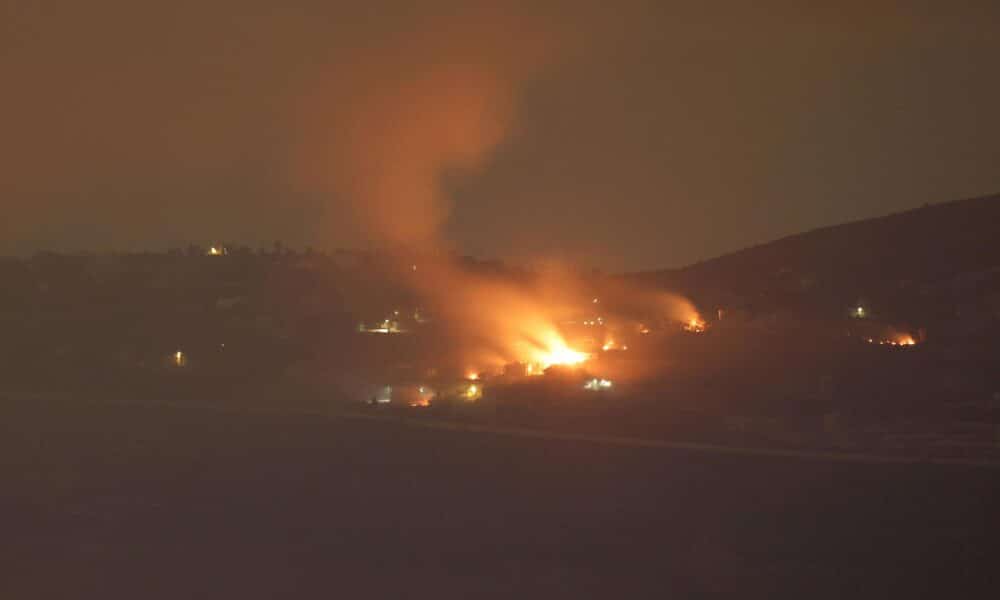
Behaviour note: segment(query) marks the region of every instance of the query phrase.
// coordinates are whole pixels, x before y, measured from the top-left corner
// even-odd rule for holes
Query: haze
[[[40,250],[145,250],[220,240],[253,246],[281,240],[287,245],[322,248],[439,244],[463,253],[520,260],[556,259],[618,271],[678,266],[800,230],[1000,190],[1000,83],[991,64],[1000,53],[997,2],[844,2],[807,10],[798,3],[504,2],[469,9],[463,2],[172,2],[36,2],[3,0],[0,4],[0,132],[0,254],[25,254]]]

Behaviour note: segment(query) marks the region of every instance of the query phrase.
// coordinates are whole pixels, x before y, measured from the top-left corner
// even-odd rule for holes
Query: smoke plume
[[[352,218],[366,239],[388,246],[439,245],[441,224],[447,219],[450,206],[441,189],[441,177],[451,170],[476,170],[505,139],[514,125],[518,88],[556,60],[559,36],[539,20],[509,16],[498,11],[466,8],[452,16],[423,18],[400,31],[388,31],[383,39],[373,40],[362,49],[331,61],[325,79],[317,84],[303,113],[303,141],[299,167],[303,182],[347,201]]]

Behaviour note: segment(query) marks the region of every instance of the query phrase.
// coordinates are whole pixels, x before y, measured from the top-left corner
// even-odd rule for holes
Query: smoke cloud
[[[418,19],[416,27],[390,32],[376,42],[332,61],[302,110],[302,145],[297,167],[302,182],[346,200],[353,219],[367,238],[389,246],[440,245],[440,228],[449,215],[449,201],[442,192],[442,177],[452,170],[476,170],[505,139],[515,125],[518,88],[558,59],[560,43],[558,33],[542,19],[510,16],[496,9],[465,9],[453,15]]]

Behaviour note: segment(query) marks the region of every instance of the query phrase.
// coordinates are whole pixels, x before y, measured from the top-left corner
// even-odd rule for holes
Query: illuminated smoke
[[[586,359],[586,355],[570,347],[557,326],[559,307],[571,301],[571,290],[565,290],[557,296],[551,292],[541,293],[537,286],[504,280],[494,276],[469,273],[447,262],[423,266],[412,279],[412,285],[440,318],[443,327],[451,329],[460,342],[463,359],[471,368],[497,369],[510,362],[530,364],[539,371],[555,364],[577,364]]]
[[[555,60],[558,35],[542,21],[512,17],[499,9],[465,8],[448,17],[425,18],[362,45],[365,50],[332,60],[325,79],[317,83],[302,111],[300,156],[295,170],[304,186],[335,195],[337,204],[347,203],[354,214],[348,215],[368,240],[391,246],[438,246],[442,242],[439,233],[450,211],[449,200],[442,191],[442,177],[452,170],[476,170],[505,139],[514,125],[518,88]]]
[[[328,193],[352,207],[351,222],[356,224],[363,238],[400,253],[440,254],[448,245],[440,234],[451,208],[441,182],[449,172],[480,169],[516,126],[518,95],[524,85],[567,54],[567,44],[560,27],[538,18],[513,17],[502,9],[465,8],[452,16],[422,18],[412,27],[404,27],[363,45],[367,50],[331,60],[326,80],[318,82],[302,110],[300,152],[296,172],[304,186]],[[446,261],[426,261],[418,271],[401,270],[409,286],[443,326],[452,329],[467,369],[494,368],[515,360],[542,369],[550,365],[579,363],[587,356],[570,346],[559,330],[559,316],[573,309],[585,295],[578,280],[553,272],[530,285],[469,273]],[[641,303],[648,307],[657,303],[647,292]]]

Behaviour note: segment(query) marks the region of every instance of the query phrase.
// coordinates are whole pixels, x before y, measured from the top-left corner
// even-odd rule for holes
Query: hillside
[[[1000,291],[1000,194],[933,205],[883,217],[822,228],[752,247],[679,269],[636,274],[638,278],[688,293],[708,304],[730,305],[793,304],[822,311],[839,310],[859,301],[873,301],[901,315],[927,317],[929,311],[948,311],[959,305]]]

